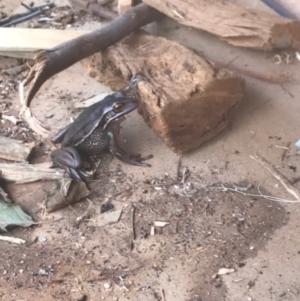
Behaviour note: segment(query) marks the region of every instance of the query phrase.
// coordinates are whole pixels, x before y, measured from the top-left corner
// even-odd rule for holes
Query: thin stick
[[[252,159],[263,166],[264,168],[270,172],[272,176],[276,178],[282,185],[286,190],[289,193],[295,197],[297,201],[300,201],[300,197],[294,186],[290,184],[290,183],[286,178],[285,176],[280,173],[277,169],[270,164],[267,160],[260,156],[259,155],[260,159],[254,157],[250,155],[251,160]]]
[[[18,238],[11,237],[7,236],[4,236],[0,235],[0,239],[1,241],[5,241],[17,244],[22,244],[26,243],[26,241],[22,239]]]
[[[211,190],[215,190],[219,189],[225,191],[229,191],[241,194],[245,196],[256,197],[260,197],[269,200],[277,202],[286,203],[300,203],[300,201],[298,201],[286,199],[281,198],[268,195],[264,195],[260,190],[260,186],[259,184],[258,190],[259,194],[256,194],[246,193],[233,188],[227,187],[223,185],[221,186],[211,187],[207,187],[205,188]]]
[[[132,224],[133,236],[133,240],[136,240],[136,235],[135,222],[136,208],[133,204],[133,209],[132,220]]]
[[[161,297],[162,301],[166,301],[164,289],[161,289]]]

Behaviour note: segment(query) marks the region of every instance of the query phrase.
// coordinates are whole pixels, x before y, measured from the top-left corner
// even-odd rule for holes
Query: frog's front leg
[[[73,122],[71,123],[64,128],[59,131],[51,140],[54,144],[61,143],[63,140],[65,136],[65,135],[69,129],[70,129],[73,124]]]
[[[144,161],[153,158],[153,154],[146,157],[142,157],[138,155],[134,155],[126,153],[118,144],[116,137],[117,136],[114,130],[110,128],[107,132],[107,133],[109,140],[109,149],[111,153],[112,154],[121,161],[129,164],[132,165],[144,167],[151,167],[151,165],[143,162]]]
[[[89,175],[84,172],[81,168],[82,164],[82,161],[80,156],[76,149],[71,147],[64,147],[66,148],[58,149],[54,150],[51,154],[51,157],[54,163],[58,165],[66,168],[69,175],[72,179],[79,180],[83,180],[89,177]]]

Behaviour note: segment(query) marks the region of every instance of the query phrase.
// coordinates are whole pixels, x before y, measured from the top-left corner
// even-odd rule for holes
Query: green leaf
[[[34,222],[32,218],[32,217],[26,214],[19,205],[13,204],[8,204],[4,202],[0,199],[0,232],[1,230],[6,232],[7,230],[6,228],[10,226],[15,226],[28,227],[35,223]]]

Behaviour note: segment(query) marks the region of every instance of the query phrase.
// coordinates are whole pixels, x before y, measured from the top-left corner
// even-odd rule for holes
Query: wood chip
[[[164,227],[169,224],[169,222],[155,221],[154,224],[155,227]]]
[[[0,239],[1,241],[5,241],[17,244],[22,244],[26,243],[26,241],[22,239],[18,238],[11,237],[7,236],[4,236],[0,235]]]
[[[122,212],[121,208],[120,210],[118,210],[110,212],[103,214],[101,214],[98,218],[93,220],[89,220],[88,226],[96,226],[101,227],[114,223],[118,222],[121,216]]]
[[[34,148],[35,144],[34,142],[28,143],[24,143],[21,141],[16,140],[1,136],[0,137],[0,158],[7,160],[15,161],[20,162],[26,162],[33,148]]]

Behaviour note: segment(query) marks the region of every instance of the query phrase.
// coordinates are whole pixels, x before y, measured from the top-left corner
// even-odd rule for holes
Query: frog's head
[[[104,115],[103,129],[105,130],[108,125],[114,122],[118,122],[123,117],[138,107],[138,102],[135,100],[130,98],[124,97],[119,97],[109,96],[107,97],[101,101],[104,109],[103,115]]]

